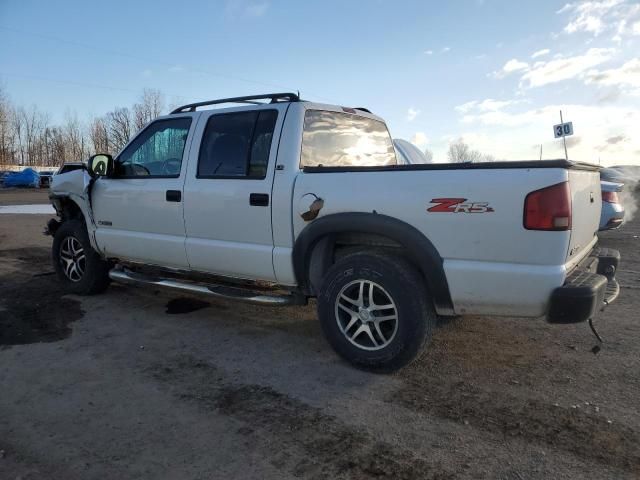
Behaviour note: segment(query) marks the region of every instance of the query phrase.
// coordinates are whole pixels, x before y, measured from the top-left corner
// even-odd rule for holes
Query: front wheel
[[[318,313],[325,336],[336,352],[348,361],[362,368],[384,372],[394,371],[408,364],[416,358],[430,338],[436,322],[436,315],[427,293],[423,279],[417,270],[404,258],[383,253],[374,252],[352,254],[340,260],[332,266],[324,277],[318,301]]]
[[[78,220],[68,220],[57,229],[54,238],[52,248],[52,261],[59,280],[67,291],[82,295],[88,295],[98,293],[106,289],[110,280],[108,275],[110,264],[103,260],[100,256],[91,246],[84,223]]]

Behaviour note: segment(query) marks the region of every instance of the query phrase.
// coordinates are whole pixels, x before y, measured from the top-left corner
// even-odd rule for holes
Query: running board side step
[[[197,283],[184,282],[179,280],[148,276],[127,270],[115,268],[109,271],[109,277],[114,281],[121,283],[136,285],[145,285],[166,288],[196,294],[260,305],[276,306],[299,305],[306,305],[306,297],[298,294],[274,295],[268,295],[242,288],[219,285],[209,285]]]

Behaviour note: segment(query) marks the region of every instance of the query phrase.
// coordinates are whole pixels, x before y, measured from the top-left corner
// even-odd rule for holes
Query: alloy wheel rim
[[[372,351],[380,350],[388,346],[395,337],[398,327],[398,317],[397,308],[390,294],[381,286],[373,281],[365,280],[354,280],[343,287],[335,300],[335,315],[338,326],[341,332],[350,343],[361,349]]]
[[[73,282],[79,282],[83,277],[86,265],[86,258],[84,250],[79,240],[72,236],[67,236],[62,242],[60,247],[59,256],[61,266],[66,277]]]

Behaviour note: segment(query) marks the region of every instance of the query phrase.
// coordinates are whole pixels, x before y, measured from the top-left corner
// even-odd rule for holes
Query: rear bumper
[[[601,217],[600,221],[599,230],[605,230],[617,228],[622,224],[624,217],[625,212],[624,207],[620,204],[615,203],[603,202],[602,205]]]
[[[620,258],[618,250],[604,248],[596,250],[572,271],[562,286],[555,289],[552,294],[547,317],[548,321],[552,323],[575,323],[585,321],[594,318],[603,308],[616,299],[619,293],[619,285],[615,278]]]

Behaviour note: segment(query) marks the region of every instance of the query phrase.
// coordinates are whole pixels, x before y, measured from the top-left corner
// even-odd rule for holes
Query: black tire
[[[431,337],[437,318],[422,277],[412,265],[402,257],[379,252],[349,254],[334,264],[325,275],[318,298],[318,315],[326,338],[336,352],[345,359],[360,368],[380,372],[392,372],[405,366],[417,358]],[[367,306],[370,288],[378,299],[390,298],[390,303],[383,303],[394,307],[378,310],[379,303],[387,301],[374,299],[373,306]],[[351,300],[344,302],[345,297],[363,299],[363,309],[373,308],[364,321],[360,318],[365,314]],[[392,330],[389,319],[386,324],[376,318],[394,317],[396,328]],[[356,338],[350,340],[346,337],[354,334],[362,326],[363,330]],[[345,310],[337,305],[338,300],[350,310]],[[356,309],[360,312],[357,316],[353,313]],[[371,330],[366,332],[367,324]],[[360,283],[364,284],[361,291]]]
[[[73,219],[64,222],[55,232],[52,248],[52,261],[59,280],[66,291],[81,295],[89,295],[99,293],[105,290],[110,282],[108,274],[110,267],[109,263],[103,260],[100,256],[91,246],[85,225],[81,220]],[[75,270],[68,268],[71,260],[76,264]],[[74,254],[74,250],[81,253]]]

